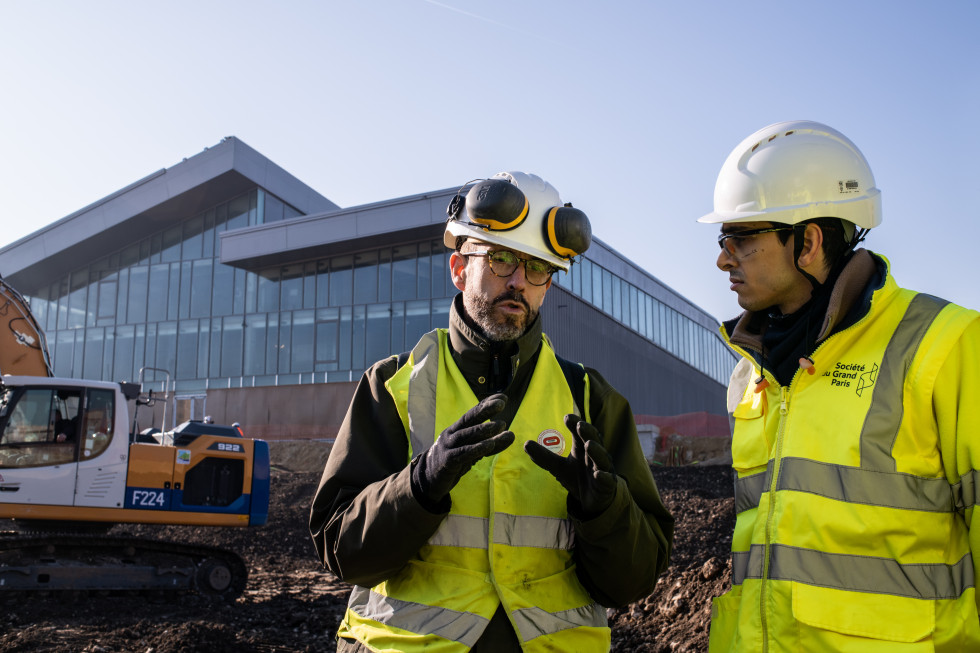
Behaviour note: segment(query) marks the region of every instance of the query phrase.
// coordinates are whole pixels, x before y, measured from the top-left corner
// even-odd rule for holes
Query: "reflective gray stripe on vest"
[[[793,581],[818,586],[850,591],[901,596],[929,600],[956,599],[974,585],[972,556],[968,554],[952,565],[941,564],[902,564],[890,558],[830,553],[781,545],[773,545],[770,549],[769,579]],[[733,585],[742,585],[746,579],[760,580],[763,575],[764,545],[752,545],[749,552],[733,552]]]
[[[747,510],[758,507],[762,495],[768,486],[772,464],[770,459],[766,473],[761,472],[750,476],[738,478],[735,483],[735,512],[738,514]]]
[[[910,510],[947,513],[955,510],[953,491],[945,477],[929,478],[905,473],[876,471],[797,458],[787,458],[782,461],[777,489],[807,492],[844,502]]]
[[[777,491],[805,492],[844,502],[927,512],[954,512],[964,500],[976,501],[975,495],[963,500],[959,490],[948,483],[944,477],[930,478],[897,472],[884,472],[791,457],[782,459]],[[736,486],[735,502],[736,514],[758,506],[762,495],[768,489],[774,461],[769,461],[766,472],[738,479]],[[960,481],[966,484],[972,483],[974,475],[968,475]],[[976,488],[970,484],[968,491],[972,494]]]
[[[489,620],[474,614],[386,597],[361,586],[354,586],[348,605],[349,609],[363,618],[422,635],[434,635],[463,644],[471,649],[477,642],[488,624]]]
[[[893,471],[898,467],[891,453],[903,416],[903,388],[906,375],[924,336],[936,317],[949,302],[926,294],[917,294],[912,300],[887,346],[875,381],[871,404],[862,429],[860,444],[862,468]]]
[[[574,542],[574,530],[570,520],[556,518],[533,516],[519,516],[502,513],[494,513],[494,543],[503,545],[564,550],[571,550]],[[489,520],[484,518],[449,514],[427,543],[431,545],[487,549],[489,536]]]
[[[436,331],[431,331],[423,336],[412,351],[413,367],[410,377],[407,404],[412,455],[417,455],[431,446],[435,441],[435,412],[433,399],[436,395],[436,387],[439,369],[439,339]]]
[[[974,507],[980,502],[980,473],[976,470],[972,470],[962,476],[959,483],[953,486],[953,490],[956,509],[961,510]]]
[[[521,640],[527,642],[539,636],[552,634],[569,628],[586,627],[607,627],[608,623],[605,609],[594,603],[587,606],[553,613],[534,607],[517,610],[513,614],[514,622]]]

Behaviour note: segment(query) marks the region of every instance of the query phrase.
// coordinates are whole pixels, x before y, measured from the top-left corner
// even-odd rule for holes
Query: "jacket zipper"
[[[771,559],[772,533],[774,526],[774,517],[777,483],[781,465],[781,455],[788,412],[789,398],[789,387],[780,386],[780,421],[776,436],[775,451],[773,457],[773,471],[769,487],[769,501],[765,529],[764,554],[762,575],[760,587],[760,615],[763,640],[763,653],[768,652],[768,623],[766,607],[770,590],[769,578]]]

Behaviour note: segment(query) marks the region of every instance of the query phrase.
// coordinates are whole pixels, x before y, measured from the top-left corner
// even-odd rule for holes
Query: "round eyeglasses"
[[[723,233],[718,238],[719,247],[723,250],[731,257],[738,260],[752,254],[755,250],[748,251],[749,241],[752,237],[767,233],[785,231],[792,231],[794,227],[788,226],[776,227],[745,230]]]
[[[465,257],[479,256],[487,258],[491,272],[496,276],[504,278],[509,277],[514,273],[519,265],[523,262],[525,269],[525,277],[528,283],[535,286],[545,286],[551,278],[556,268],[542,259],[518,257],[515,253],[508,250],[496,250],[479,252],[459,253]]]

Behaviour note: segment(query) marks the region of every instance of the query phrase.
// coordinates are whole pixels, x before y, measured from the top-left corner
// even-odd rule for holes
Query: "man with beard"
[[[620,607],[650,594],[669,557],[673,527],[640,448],[629,404],[596,371],[558,358],[542,330],[539,311],[556,269],[565,270],[591,243],[591,228],[585,213],[562,203],[555,188],[537,176],[512,171],[476,183],[451,201],[444,241],[454,251],[450,258],[451,277],[461,293],[454,299],[448,328],[427,333],[412,351],[377,362],[362,377],[326,465],[311,511],[310,528],[320,558],[331,572],[355,586],[338,633],[338,651],[608,651],[611,639],[604,607]]]
[[[728,406],[734,421],[732,456],[736,479],[731,590],[713,602],[709,649],[713,653],[821,653],[829,651],[980,651],[976,589],[980,576],[980,529],[973,529],[980,492],[980,375],[980,315],[939,298],[898,287],[886,257],[855,246],[882,221],[881,196],[865,156],[845,135],[819,122],[795,121],[769,125],[740,142],[723,165],[715,187],[714,210],[699,221],[720,225],[718,266],[726,275],[744,313],[722,325],[723,336],[742,357],[729,385]]]

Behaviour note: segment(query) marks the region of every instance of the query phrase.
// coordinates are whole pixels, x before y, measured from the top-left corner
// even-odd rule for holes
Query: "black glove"
[[[565,415],[565,423],[573,435],[573,446],[570,455],[566,458],[552,452],[535,441],[525,441],[524,449],[535,464],[551,473],[568,492],[570,511],[583,519],[590,519],[598,516],[610,506],[615,496],[617,484],[616,474],[607,452],[598,441],[599,434],[596,428],[575,415]]]
[[[486,420],[500,412],[506,404],[506,395],[496,394],[485,399],[466,413],[454,424],[441,433],[434,445],[419,457],[412,474],[413,489],[416,493],[416,498],[428,508],[433,509],[446,498],[450,491],[476,462],[485,457],[494,455],[506,449],[515,439],[514,433],[504,430],[503,422]]]

